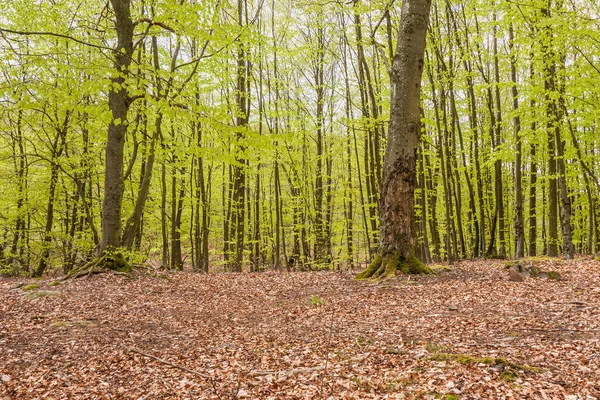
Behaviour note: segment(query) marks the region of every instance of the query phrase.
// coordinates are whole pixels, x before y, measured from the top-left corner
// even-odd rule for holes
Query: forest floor
[[[522,282],[511,281],[502,261],[460,262],[436,276],[399,276],[379,284],[355,281],[349,272],[293,273],[278,272],[204,275],[187,273],[170,273],[152,277],[138,273],[133,278],[111,275],[90,276],[51,286],[51,280],[34,281],[40,288],[14,287],[23,280],[0,278],[0,400],[49,399],[365,399],[600,399],[600,263],[586,258],[573,261],[537,259],[539,267],[560,271],[563,281],[529,278]]]

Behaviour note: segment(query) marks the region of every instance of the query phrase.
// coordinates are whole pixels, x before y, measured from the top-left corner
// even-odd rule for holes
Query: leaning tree
[[[414,194],[416,183],[416,163],[420,134],[420,89],[431,0],[404,0],[402,7],[399,34],[391,70],[391,90],[390,117],[387,146],[384,161],[380,198],[380,232],[378,253],[371,264],[356,279],[382,279],[395,274],[397,270],[407,273],[426,273],[430,271],[414,256],[415,238],[413,233],[414,219]]]

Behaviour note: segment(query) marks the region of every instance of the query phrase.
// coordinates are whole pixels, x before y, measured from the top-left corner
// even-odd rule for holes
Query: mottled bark
[[[104,197],[102,211],[102,236],[99,249],[101,253],[111,248],[115,248],[120,245],[121,213],[121,207],[124,187],[122,176],[124,155],[123,151],[127,129],[127,115],[131,100],[128,94],[126,79],[129,73],[129,68],[133,51],[133,39],[134,25],[131,18],[130,5],[130,0],[111,0],[115,18],[115,24],[117,36],[117,45],[113,52],[114,59],[113,72],[110,90],[108,94],[108,104],[112,117],[108,127],[108,134],[106,148],[106,159]]]
[[[401,18],[399,35],[391,73],[391,104],[387,146],[384,160],[380,202],[380,231],[379,254],[373,262],[358,278],[385,277],[393,275],[398,268],[404,272],[423,272],[427,270],[415,257],[415,241],[413,232],[414,222],[414,192],[416,184],[416,160],[420,134],[420,85],[424,62],[424,55],[429,14],[431,4],[430,0],[406,0],[402,6]]]

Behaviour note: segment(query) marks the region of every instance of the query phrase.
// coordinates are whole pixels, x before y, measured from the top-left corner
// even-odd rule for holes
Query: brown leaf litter
[[[107,275],[91,276],[51,286],[51,281],[38,281],[39,287],[25,294],[15,280],[0,279],[0,400],[51,399],[433,399],[600,399],[600,263],[592,260],[559,261],[539,259],[540,266],[561,272],[562,281],[528,279],[522,282],[511,282],[501,261],[464,261],[437,276],[413,277],[399,276],[378,285],[353,280],[353,273],[323,272],[316,273],[170,274],[164,279],[137,274],[136,279]],[[28,294],[36,291],[61,292],[46,296]]]

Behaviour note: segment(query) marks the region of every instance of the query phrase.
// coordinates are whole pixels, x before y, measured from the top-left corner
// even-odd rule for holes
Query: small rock
[[[560,273],[556,271],[549,271],[549,278],[552,280],[561,281],[562,279],[562,277]]]
[[[449,310],[452,311],[458,311],[459,308],[458,305],[454,304],[452,304],[449,306]]]
[[[519,273],[513,269],[511,269],[513,268],[509,269],[509,281],[518,282],[522,282],[525,280],[524,276]]]
[[[9,375],[3,374],[1,377],[1,381],[5,383],[7,383],[11,381],[11,377]]]

